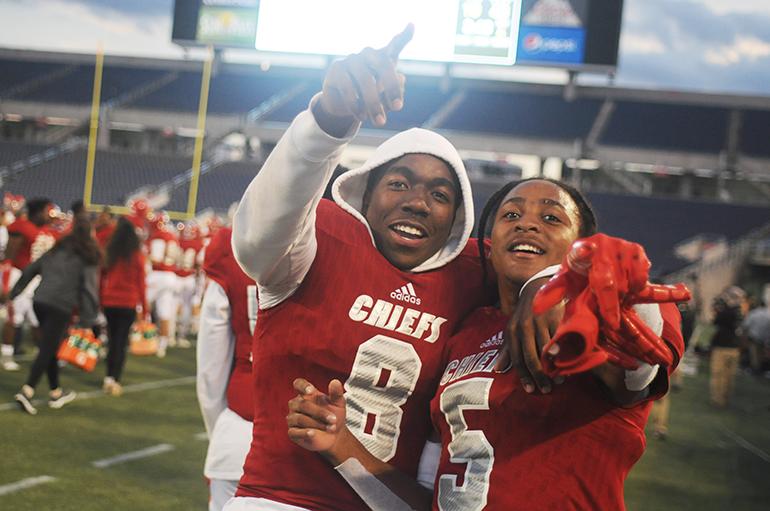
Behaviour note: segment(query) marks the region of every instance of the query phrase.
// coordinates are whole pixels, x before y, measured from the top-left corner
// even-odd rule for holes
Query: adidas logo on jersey
[[[499,346],[503,344],[504,335],[502,331],[490,338],[480,345],[480,349],[481,349],[493,346]]]
[[[412,283],[408,283],[408,284],[394,291],[390,295],[390,297],[396,300],[404,301],[410,303],[417,305],[421,305],[421,300],[417,297]]]

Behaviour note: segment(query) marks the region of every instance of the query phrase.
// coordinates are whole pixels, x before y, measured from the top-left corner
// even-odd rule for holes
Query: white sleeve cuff
[[[441,444],[437,442],[427,441],[426,443],[419,463],[417,481],[422,486],[433,492],[435,488],[435,482],[438,470],[441,454]]]
[[[339,473],[373,511],[413,511],[411,507],[393,492],[383,483],[372,474],[355,458],[350,458],[334,468]]]

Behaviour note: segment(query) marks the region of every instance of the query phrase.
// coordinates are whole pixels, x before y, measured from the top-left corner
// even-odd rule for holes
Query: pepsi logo
[[[535,33],[531,33],[526,35],[523,40],[523,46],[524,50],[530,53],[535,53],[539,51],[542,45],[542,38],[539,34]]]

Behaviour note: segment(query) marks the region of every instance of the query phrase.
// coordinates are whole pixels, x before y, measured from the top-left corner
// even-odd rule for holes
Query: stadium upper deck
[[[648,231],[637,226],[633,232],[614,231],[613,218],[647,217],[645,209],[655,210],[666,218],[683,218],[684,208],[671,198],[709,201],[702,209],[715,212],[707,227],[682,220],[678,227],[666,227],[667,246],[655,260],[677,267],[676,261],[668,261],[671,244],[704,230],[734,238],[767,222],[770,189],[770,98],[580,86],[571,91],[561,85],[485,81],[446,77],[409,75],[405,110],[391,113],[386,129],[376,129],[366,122],[355,143],[372,147],[395,131],[419,125],[443,132],[470,160],[469,167],[476,182],[511,179],[510,166],[499,164],[510,154],[535,155],[542,166],[547,158],[561,158],[561,176],[579,183],[597,205],[606,233],[633,239]],[[174,181],[178,187],[167,208],[185,211],[189,186],[178,178],[189,168],[201,83],[202,63],[106,56],[103,75],[99,145],[94,192],[94,203],[118,203],[139,186]],[[95,64],[93,55],[0,50],[0,137],[18,139],[0,145],[0,169],[10,170],[14,162],[88,132]],[[232,132],[257,138],[268,151],[294,116],[306,107],[313,94],[320,90],[323,70],[257,66],[220,62],[210,84],[205,159],[216,153],[216,143]],[[44,189],[63,206],[82,195],[86,153],[81,147],[48,162],[39,161],[27,171],[11,172],[14,193],[41,193],[42,175],[46,175]],[[201,179],[197,210],[207,207],[222,209],[239,197],[263,154],[250,163],[225,163]],[[697,221],[711,218],[693,208],[686,213]],[[484,186],[477,186],[480,201],[485,200]]]

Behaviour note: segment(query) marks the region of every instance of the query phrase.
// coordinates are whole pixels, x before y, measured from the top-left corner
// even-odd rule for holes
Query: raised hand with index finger
[[[404,30],[393,38],[386,47],[376,50],[368,47],[362,51],[335,62],[331,65],[324,81],[320,104],[325,115],[338,118],[337,124],[349,127],[354,118],[361,122],[370,119],[377,126],[385,125],[387,112],[403,108],[404,81],[405,77],[397,72],[396,65],[400,53],[413,36],[414,26],[410,23]],[[327,129],[323,119],[319,119],[319,123],[324,130],[333,135],[342,136],[341,130],[335,126]],[[346,119],[347,123],[341,122],[339,118]]]

